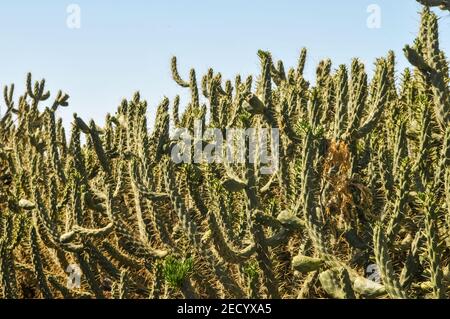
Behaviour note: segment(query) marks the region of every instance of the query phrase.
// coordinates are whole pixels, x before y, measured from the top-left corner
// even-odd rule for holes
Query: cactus
[[[329,59],[318,64],[315,81],[308,82],[303,75],[308,51],[302,48],[297,66],[288,69],[269,52],[258,51],[261,74],[244,79],[239,74],[232,82],[210,68],[201,78],[193,68],[188,77],[178,70],[177,59],[173,57],[171,65],[173,80],[191,96],[184,108],[180,96],[165,98],[158,106],[152,132],[146,116],[148,103],[138,93],[121,103],[115,114],[108,114],[103,128],[74,114],[69,135],[57,113],[69,105],[69,95],[59,91],[53,99],[43,80],[34,82],[30,73],[26,78],[26,92],[15,101],[13,84],[4,89],[5,112],[0,117],[0,298],[403,298],[448,298],[450,282],[448,272],[450,245],[450,115],[449,65],[440,47],[437,16],[428,8],[423,8],[420,32],[413,46],[406,46],[404,51],[413,68],[404,70],[400,83],[395,82],[395,56],[392,51],[375,62],[375,75],[369,79],[364,63],[357,59],[334,70]],[[179,141],[174,131],[181,128],[192,135],[199,122],[202,126],[199,139],[185,146],[186,158],[200,159],[195,147],[204,147],[211,139],[210,128],[217,128],[224,133],[229,128],[264,130],[271,127],[279,130],[279,154],[275,169],[263,175],[262,149],[265,143],[274,143],[274,136],[254,141],[248,134],[240,147],[246,150],[255,147],[253,155],[245,151],[243,162],[174,162],[171,157]],[[66,285],[69,266],[78,265],[79,286]],[[368,265],[376,265],[379,282],[375,282],[365,273]],[[449,2],[420,0],[422,4],[449,9]],[[223,158],[225,151],[216,149],[218,158]]]

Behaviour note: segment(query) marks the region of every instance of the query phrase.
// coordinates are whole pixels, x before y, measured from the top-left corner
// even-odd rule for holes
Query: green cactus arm
[[[1,286],[3,298],[10,299],[17,299],[19,296],[18,292],[16,272],[15,267],[14,256],[11,250],[6,248],[3,242],[0,242],[0,266]]]
[[[298,60],[297,72],[297,76],[303,75],[306,61],[307,55],[307,50],[306,48],[302,48],[299,59]]]
[[[360,139],[367,135],[375,128],[378,122],[380,117],[384,110],[386,106],[387,96],[388,91],[387,82],[387,70],[386,61],[380,60],[378,64],[376,79],[377,83],[377,89],[374,96],[371,110],[368,116],[351,138]]]
[[[439,232],[437,224],[438,222],[438,209],[433,194],[426,194],[424,206],[425,212],[424,224],[425,228],[424,230],[426,241],[426,250],[429,263],[430,279],[434,298],[441,299],[446,296],[446,288],[443,282],[443,272],[440,266],[441,262],[441,248],[439,244]]]
[[[408,198],[407,196],[408,192],[409,183],[408,179],[410,172],[409,168],[407,165],[400,174],[401,174],[399,181],[399,187],[393,209],[393,214],[391,215],[387,225],[386,232],[386,237],[389,242],[393,242],[394,238],[402,224],[402,219],[406,206]]]
[[[419,250],[421,247],[422,236],[421,232],[417,232],[416,236],[411,243],[411,245],[400,276],[400,283],[403,287],[408,288],[412,283],[415,277],[419,272],[419,267],[420,263],[419,256]]]
[[[76,254],[76,259],[78,263],[83,275],[86,279],[87,283],[97,299],[104,299],[105,297],[103,291],[100,286],[98,282],[97,275],[94,269],[95,269],[90,257],[87,253],[81,252]]]
[[[136,215],[138,225],[139,235],[139,239],[143,242],[147,244],[149,243],[149,235],[146,224],[144,220],[143,209],[143,199],[141,194],[133,177],[131,179],[131,186],[134,199]],[[129,166],[130,176],[138,175],[137,169],[137,165],[135,161],[131,161]]]
[[[48,275],[48,282],[51,284],[54,289],[60,292],[64,299],[92,299],[95,297],[90,293],[82,291],[71,290],[66,287],[66,285],[61,283],[58,278],[52,275]]]
[[[172,76],[174,80],[178,85],[182,87],[187,88],[189,87],[189,83],[183,80],[180,76],[178,71],[177,62],[177,58],[174,56],[171,61],[171,66]]]
[[[180,126],[179,108],[180,102],[180,97],[178,94],[173,101],[172,116],[175,127],[179,128]]]
[[[71,231],[60,236],[60,242],[65,243],[67,243],[71,241],[77,235],[84,237],[88,237],[92,239],[97,238],[103,238],[110,234],[113,230],[114,228],[114,224],[115,223],[111,222],[103,228],[91,229],[86,228],[76,225],[73,226]]]
[[[90,122],[89,130],[89,134],[96,153],[101,166],[103,170],[107,175],[109,178],[111,175],[111,171],[110,162],[105,152],[103,145],[103,143],[100,138],[99,135],[96,124],[92,119]]]
[[[276,299],[280,298],[279,285],[277,279],[274,274],[273,269],[272,261],[269,254],[270,254],[262,226],[256,221],[252,221],[252,234],[255,239],[255,243],[256,247],[255,251],[257,258],[258,264],[263,274],[263,281],[268,293],[268,297]]]
[[[32,259],[37,279],[38,279],[39,287],[44,298],[48,299],[52,299],[53,295],[48,285],[46,277],[44,273],[41,254],[39,248],[36,231],[34,227],[31,228],[30,236],[32,255]]]
[[[120,279],[118,287],[119,293],[119,299],[128,299],[129,297],[129,292],[130,294],[129,287],[130,283],[129,282],[129,274],[127,270],[122,270],[120,274]]]
[[[232,244],[228,242],[220,226],[214,213],[209,211],[208,216],[208,224],[210,228],[212,240],[214,244],[215,249],[218,251],[220,256],[226,261],[232,263],[239,264],[244,262],[248,257],[248,248],[241,251],[237,251]]]
[[[347,136],[351,135],[357,129],[363,114],[364,109],[366,105],[367,93],[367,75],[364,69],[364,65],[356,59],[352,63],[352,70],[350,86],[350,113],[349,120],[345,134]]]
[[[319,274],[319,279],[322,285],[326,292],[335,298],[342,299],[356,299],[352,286],[348,272],[345,267],[339,268],[333,268],[325,271]]]
[[[121,266],[129,268],[135,271],[139,271],[143,268],[143,264],[141,260],[137,259],[131,255],[129,255],[124,251],[123,251],[118,247],[116,247],[110,243],[106,241],[101,244],[102,251],[103,250],[114,260]]]
[[[196,224],[190,217],[187,210],[184,202],[178,192],[176,185],[175,177],[173,175],[174,171],[174,167],[170,160],[166,160],[164,176],[165,186],[171,200],[173,208],[182,224],[182,226],[194,247],[199,246],[199,240],[197,230],[198,228]]]
[[[387,291],[392,298],[397,299],[407,299],[407,295],[401,286],[399,281],[396,277],[389,254],[385,236],[379,224],[374,229],[373,236],[375,257],[379,272]]]
[[[149,294],[149,299],[160,299],[163,295],[163,286],[164,284],[163,269],[162,265],[158,264],[155,268],[154,274],[154,278],[150,295]]]
[[[341,65],[336,75],[336,96],[335,103],[336,101],[335,110],[334,135],[333,135],[336,139],[340,138],[344,131],[345,125],[347,124],[348,110],[348,100],[349,96],[348,87],[348,73],[347,69],[345,65]]]
[[[215,257],[213,253],[206,248],[202,253],[202,255],[207,261],[213,272],[215,276],[226,291],[232,296],[236,298],[244,298],[245,293],[241,287],[236,281],[231,274],[226,264],[221,260]]]

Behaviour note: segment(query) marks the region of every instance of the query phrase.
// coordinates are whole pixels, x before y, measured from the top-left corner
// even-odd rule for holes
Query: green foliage
[[[173,288],[180,288],[183,284],[186,279],[191,273],[193,269],[193,259],[191,258],[180,260],[170,256],[165,259],[163,269],[163,273],[165,281]]]

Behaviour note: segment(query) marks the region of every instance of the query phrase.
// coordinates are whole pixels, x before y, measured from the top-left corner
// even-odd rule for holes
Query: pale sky
[[[16,99],[23,89],[26,73],[31,71],[36,79],[45,78],[54,96],[59,88],[71,95],[70,106],[58,113],[68,122],[75,111],[85,119],[93,118],[102,124],[106,112],[114,113],[122,98],[131,98],[134,91],[139,90],[143,98],[149,100],[149,113],[152,113],[164,95],[172,99],[177,94],[187,92],[172,82],[170,71],[170,57],[177,55],[182,76],[187,78],[190,67],[196,68],[199,79],[209,66],[222,73],[224,78],[232,78],[239,73],[245,76],[259,73],[257,49],[270,50],[275,59],[282,59],[286,67],[294,66],[302,47],[308,47],[307,76],[312,81],[316,66],[321,59],[329,57],[334,61],[333,67],[350,62],[353,57],[358,57],[367,63],[367,69],[372,71],[375,58],[385,55],[390,48],[397,52],[399,73],[407,64],[402,54],[404,44],[411,44],[418,30],[420,5],[414,0],[326,0],[316,1],[306,0],[248,1],[236,0],[221,1],[203,0],[188,1],[178,0],[159,1],[139,0],[74,0],[70,1],[52,0],[2,0],[0,4],[0,86],[14,82],[17,86]],[[442,48],[450,55],[450,14],[439,11]],[[67,8],[73,2],[81,8],[81,29],[67,28]],[[375,3],[381,10],[381,29],[372,29],[367,27],[368,7]]]

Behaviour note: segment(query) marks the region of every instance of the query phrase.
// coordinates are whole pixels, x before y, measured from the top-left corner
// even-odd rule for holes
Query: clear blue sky
[[[399,70],[408,65],[402,55],[402,47],[413,40],[418,29],[420,7],[415,0],[279,0],[275,1],[237,0],[220,1],[204,0],[187,1],[183,0],[156,1],[142,0],[74,0],[70,1],[52,0],[1,0],[0,8],[0,86],[14,82],[21,92],[26,73],[31,71],[36,79],[45,78],[53,94],[60,88],[71,95],[70,107],[59,113],[67,123],[74,111],[85,118],[93,118],[101,123],[106,112],[114,112],[122,98],[129,97],[138,89],[149,102],[150,114],[164,95],[172,99],[176,94],[184,91],[173,83],[170,74],[170,59],[172,55],[178,55],[181,74],[186,78],[190,67],[195,67],[200,75],[209,67],[221,72],[225,78],[234,78],[235,74],[257,74],[259,65],[256,50],[261,49],[270,50],[276,59],[282,59],[287,67],[295,65],[300,49],[305,45],[309,50],[307,73],[311,79],[318,61],[327,57],[331,57],[335,65],[350,62],[352,57],[360,57],[371,69],[375,58],[386,54],[389,49],[394,49],[399,58]],[[66,8],[73,2],[81,7],[81,29],[73,30],[66,27]],[[440,17],[442,47],[450,54],[450,16],[437,10]],[[366,22],[368,17],[367,8],[373,2],[381,7],[381,29],[368,29]]]

